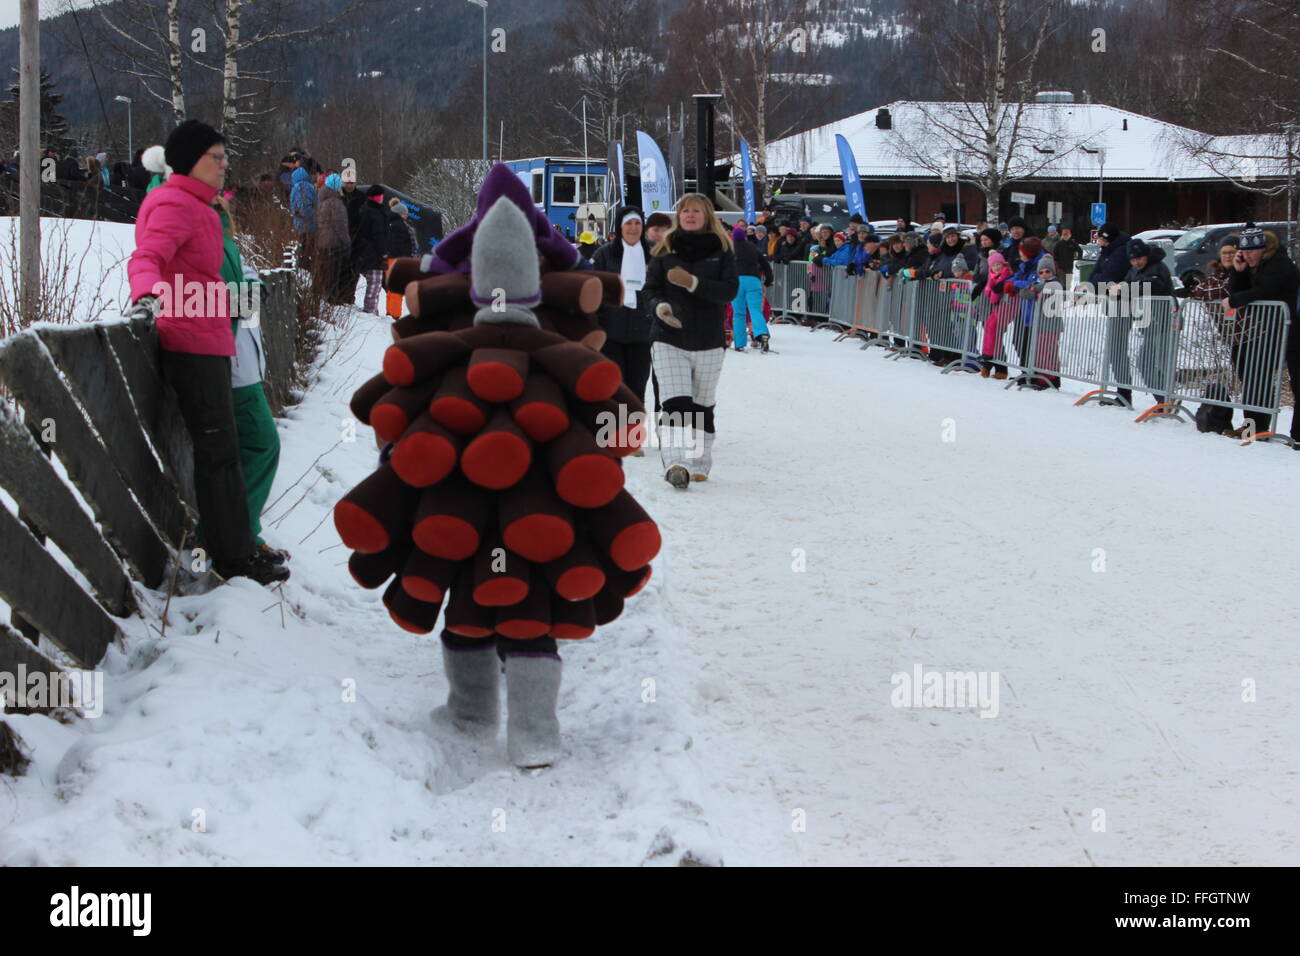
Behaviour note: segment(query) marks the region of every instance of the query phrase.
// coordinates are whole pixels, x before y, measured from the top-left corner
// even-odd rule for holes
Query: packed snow
[[[28,775],[0,784],[0,864],[196,864],[827,864],[1276,865],[1295,861],[1300,824],[1296,782],[1294,551],[1300,520],[1292,504],[1300,455],[1276,444],[1246,447],[1171,421],[1139,425],[1118,408],[1072,407],[1073,394],[1006,391],[999,383],[885,358],[823,333],[776,326],[771,355],[729,353],[722,377],[712,480],[678,493],[661,479],[655,454],[627,460],[629,486],[663,527],[665,545],[651,582],[615,624],[566,647],[560,708],[565,758],[551,769],[524,774],[507,763],[503,740],[475,744],[430,717],[446,696],[437,636],[413,637],[391,625],[375,593],[351,583],[329,509],[374,466],[375,444],[363,426],[349,442],[347,400],[389,344],[387,321],[359,314],[334,344],[306,398],[280,422],[284,456],[265,522],[269,542],[292,551],[293,578],[277,593],[240,579],[205,595],[173,598],[165,637],[158,631],[164,595],[147,594],[148,620],[126,621],[127,640],[107,656],[105,715],[63,724],[39,716],[7,718],[33,751]],[[955,706],[922,706],[898,682],[919,673],[975,672],[994,695]]]

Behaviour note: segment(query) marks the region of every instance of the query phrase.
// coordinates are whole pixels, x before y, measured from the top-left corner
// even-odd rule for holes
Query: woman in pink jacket
[[[197,504],[213,569],[222,577],[246,576],[263,583],[287,579],[289,572],[256,548],[249,526],[246,495],[233,408],[230,357],[236,354],[226,286],[220,274],[224,254],[222,224],[211,203],[224,183],[227,161],[222,134],[204,123],[189,119],[174,130],[165,144],[166,161],[171,173],[164,183],[147,195],[138,212],[135,234],[136,247],[127,266],[135,317],[156,317],[164,378],[174,389],[194,447],[194,473]]]

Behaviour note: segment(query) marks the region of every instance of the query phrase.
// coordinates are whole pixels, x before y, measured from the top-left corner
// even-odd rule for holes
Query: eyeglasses
[[[219,164],[228,163],[228,156],[223,152],[218,154],[210,153],[205,153],[204,155],[209,158],[214,160]]]

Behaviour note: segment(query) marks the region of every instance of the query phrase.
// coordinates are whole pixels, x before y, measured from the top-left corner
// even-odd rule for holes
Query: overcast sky
[[[0,29],[15,26],[19,23],[20,0],[0,0]],[[64,0],[38,0],[38,4],[42,17],[52,16],[63,6]],[[89,0],[80,0],[79,6],[85,6]]]

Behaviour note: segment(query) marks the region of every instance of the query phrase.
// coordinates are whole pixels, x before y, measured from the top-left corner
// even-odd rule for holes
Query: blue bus
[[[529,186],[534,202],[544,210],[549,220],[571,240],[586,229],[602,237],[605,224],[604,193],[608,168],[605,160],[556,157],[534,157],[504,162]]]

